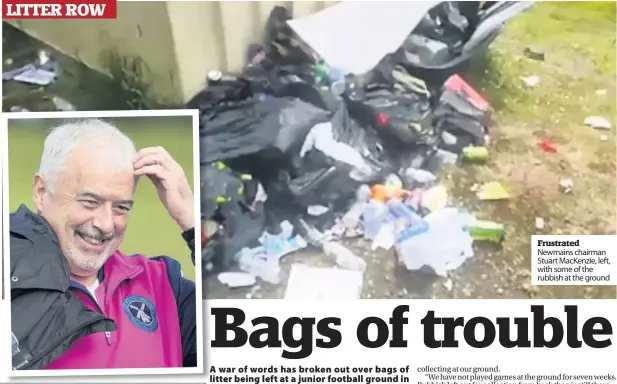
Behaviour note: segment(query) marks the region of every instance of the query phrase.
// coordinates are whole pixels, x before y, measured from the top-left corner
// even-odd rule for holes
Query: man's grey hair
[[[68,123],[53,128],[45,140],[39,171],[46,181],[48,189],[53,192],[57,176],[64,166],[68,157],[79,144],[87,141],[95,144],[96,150],[91,156],[104,155],[109,162],[109,166],[118,171],[128,170],[132,171],[136,151],[133,141],[112,124],[99,119],[85,119],[80,121]]]

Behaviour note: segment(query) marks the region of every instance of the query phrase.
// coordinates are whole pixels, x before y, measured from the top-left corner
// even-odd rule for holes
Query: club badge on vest
[[[158,320],[156,316],[156,308],[150,300],[142,296],[131,295],[124,300],[123,304],[123,308],[133,325],[147,332],[153,332],[157,330],[158,326]]]

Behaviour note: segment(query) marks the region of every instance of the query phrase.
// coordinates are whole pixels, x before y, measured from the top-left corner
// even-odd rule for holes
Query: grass
[[[127,254],[143,254],[149,256],[167,255],[181,262],[185,277],[195,280],[195,269],[191,261],[188,247],[180,235],[180,230],[176,223],[170,218],[160,201],[153,185],[146,178],[139,183],[135,198],[136,205],[131,213],[127,233],[120,249]],[[11,120],[9,126],[9,207],[12,212],[21,204],[25,202],[32,210],[32,177],[38,169],[44,140],[49,128],[59,124],[61,120],[57,119],[29,120]],[[138,118],[116,118],[113,121],[119,128],[133,139],[138,149],[148,147],[161,145],[170,153],[183,168],[192,186],[193,182],[192,135],[192,117],[172,117]]]
[[[508,228],[508,237],[504,244],[501,266],[512,265],[529,268],[530,236],[537,233],[558,234],[614,234],[616,230],[615,131],[599,131],[582,124],[586,116],[595,115],[605,117],[614,124],[615,110],[615,2],[541,2],[527,13],[511,21],[502,36],[495,42],[485,63],[476,66],[467,77],[483,91],[496,111],[497,123],[492,132],[492,159],[484,166],[454,170],[455,189],[468,203],[473,204],[483,218],[504,222]],[[576,287],[546,287],[530,292],[534,297],[550,298],[615,297],[615,287],[598,287],[581,289]],[[470,185],[493,180],[502,182],[514,194],[514,198],[504,204],[478,203],[469,191]],[[549,138],[557,145],[558,153],[547,153],[538,148],[537,141]],[[559,190],[559,181],[568,177],[574,181],[573,194],[564,194]],[[526,88],[520,77],[528,75],[538,75],[541,83],[535,88]],[[545,53],[545,61],[532,60],[523,54],[526,47]],[[534,223],[537,216],[546,221],[545,230],[537,230]],[[605,90],[605,95],[596,94],[599,89]]]

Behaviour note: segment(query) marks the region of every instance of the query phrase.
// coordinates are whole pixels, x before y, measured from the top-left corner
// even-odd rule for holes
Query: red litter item
[[[388,119],[386,115],[382,113],[378,114],[376,119],[378,124],[382,126],[384,126],[388,124]]]
[[[446,89],[456,92],[461,92],[465,94],[473,103],[477,107],[483,111],[487,112],[490,108],[490,105],[486,99],[470,85],[461,77],[457,74],[454,74],[446,81],[445,85]]]
[[[557,148],[554,143],[550,139],[546,138],[544,139],[539,140],[538,145],[540,148],[546,152],[552,153],[556,153],[557,152]]]

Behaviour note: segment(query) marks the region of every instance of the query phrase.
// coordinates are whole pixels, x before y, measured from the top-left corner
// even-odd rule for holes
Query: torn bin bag
[[[263,212],[263,204],[252,205],[254,195],[251,191],[257,182],[252,180],[244,179],[220,162],[201,165],[201,205],[202,219],[206,221],[212,221],[222,226],[223,230],[218,231],[216,235],[208,242],[202,253],[203,266],[210,264],[215,271],[225,268],[231,264],[233,255],[243,247],[248,246],[257,240],[265,228],[265,216]],[[255,209],[249,208],[254,205]]]
[[[287,8],[280,6],[275,6],[270,13],[266,23],[265,34],[265,48],[267,56],[278,63],[285,64],[298,64],[311,62],[312,58],[302,49],[296,35],[287,22],[292,19],[292,12]]]
[[[424,80],[430,88],[441,86],[452,74],[465,72],[469,67],[472,59],[482,57],[487,51],[489,46],[500,34],[505,23],[533,5],[531,1],[506,1],[488,2],[479,8],[479,2],[443,2],[432,10],[405,41],[400,49],[396,51],[397,61],[403,65],[410,73]]]
[[[344,95],[351,116],[366,125],[373,127],[376,131],[386,142],[397,147],[409,147],[424,142],[432,131],[431,112],[431,95],[424,82],[407,74],[401,67],[393,65],[392,61],[393,57],[389,55],[372,71],[368,80],[349,76],[349,83]]]
[[[338,201],[345,202],[355,195],[355,191],[360,184],[374,182],[382,179],[384,171],[390,171],[395,168],[391,166],[389,160],[382,151],[382,146],[377,136],[370,128],[365,129],[356,121],[350,118],[344,103],[340,103],[330,121],[315,125],[308,134],[300,150],[298,165],[294,177],[289,179],[289,188],[294,200],[306,205],[336,205]]]
[[[230,169],[219,162],[201,165],[201,213],[203,219],[212,219],[221,204],[239,204],[248,206],[244,193],[245,188],[243,180]]]
[[[448,148],[456,152],[466,145],[484,145],[487,133],[488,119],[487,112],[482,110],[475,106],[469,98],[463,92],[446,89],[442,94],[438,104],[434,111],[434,122],[437,130],[449,132],[459,138],[457,147],[462,147],[455,150]]]
[[[222,82],[213,84],[209,84],[208,88],[201,91],[191,98],[186,104],[187,109],[198,109],[202,118],[208,119],[208,116],[216,111],[215,107],[228,103],[238,102],[253,97],[253,93],[250,81],[243,78],[237,78],[237,81],[229,82]]]
[[[325,111],[296,99],[286,98],[268,98],[263,100],[253,99],[218,106],[216,112],[207,116],[202,116],[200,131],[200,142],[201,164],[216,161],[232,160],[243,170],[255,176],[266,167],[273,166],[277,168],[281,166],[281,161],[288,161],[288,154],[297,153],[306,135],[315,124],[329,120],[329,112]],[[239,168],[233,165],[234,170]]]

